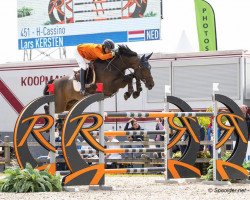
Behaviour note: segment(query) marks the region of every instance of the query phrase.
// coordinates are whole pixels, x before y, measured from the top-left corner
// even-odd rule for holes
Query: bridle
[[[141,79],[141,78],[137,76],[135,72],[134,73],[128,68],[126,64],[122,58],[123,57],[119,54],[118,54],[109,61],[105,61],[108,62],[108,63],[107,67],[103,70],[109,69],[107,70],[111,71],[112,67],[118,70],[122,75],[124,77],[125,75],[117,66],[112,63],[117,57],[118,57],[118,58],[123,64],[131,73],[132,74],[134,75],[134,78],[141,80],[145,83],[146,81],[145,79]],[[138,60],[140,60],[140,64],[142,65],[137,66],[139,67],[133,70],[136,71],[137,69],[141,69],[143,65],[144,66],[145,66],[144,63],[146,64],[146,62],[148,66],[146,66],[150,68],[148,69],[151,69],[151,65],[146,61],[141,61],[141,59]],[[141,73],[141,70],[139,70],[139,73]]]

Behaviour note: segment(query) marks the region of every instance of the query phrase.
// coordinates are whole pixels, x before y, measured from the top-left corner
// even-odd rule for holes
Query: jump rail
[[[165,131],[159,130],[149,131],[143,130],[141,131],[106,131],[104,132],[104,136],[139,136],[156,135],[164,135],[165,133]],[[98,136],[99,134],[99,132],[97,131],[93,131],[92,134],[94,136]]]
[[[105,21],[112,20],[127,19],[131,17],[125,16],[122,17],[118,17],[104,18],[91,19],[81,20],[75,20],[75,22],[83,22],[98,21]]]
[[[83,5],[92,4],[96,4],[100,3],[100,4],[104,3],[115,2],[121,2],[121,0],[101,0],[97,1],[93,1],[83,2],[74,3],[74,5]]]
[[[163,167],[149,167],[147,168],[129,168],[113,169],[105,169],[105,174],[128,174],[141,173],[139,174],[143,173],[145,174],[155,172],[164,172],[165,170],[165,168]],[[71,172],[69,171],[59,171],[56,173],[60,173],[58,174],[65,176],[63,175],[67,175]]]
[[[86,10],[74,11],[74,13],[84,13],[95,12],[106,11],[110,11],[121,10],[121,7],[116,7],[118,8],[108,8],[102,9],[104,8],[98,9]]]
[[[174,117],[189,117],[206,116],[212,116],[215,114],[211,112],[106,112],[105,115],[105,117],[114,118],[123,118],[132,117],[149,118],[156,118],[161,117],[159,118]]]
[[[148,153],[159,152],[163,152],[164,150],[164,148],[119,148],[117,149],[105,149],[104,153],[107,154],[115,154],[120,153],[118,154],[131,153]],[[79,152],[82,154],[94,154],[98,152],[98,151],[91,149],[84,149]],[[57,152],[60,154],[63,152],[60,150]]]

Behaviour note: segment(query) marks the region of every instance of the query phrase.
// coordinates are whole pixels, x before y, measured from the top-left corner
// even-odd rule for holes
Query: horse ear
[[[152,56],[153,52],[147,56],[146,57],[147,60]]]
[[[141,57],[141,61],[145,61],[145,54]]]

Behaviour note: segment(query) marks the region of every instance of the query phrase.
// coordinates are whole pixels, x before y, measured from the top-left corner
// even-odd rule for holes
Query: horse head
[[[150,57],[151,57],[153,53],[152,53],[147,56],[145,54],[140,58],[139,67],[135,69],[135,76],[141,80],[150,91],[154,86],[154,82],[153,78],[151,74],[151,66],[149,62],[148,61]]]
[[[151,74],[151,66],[148,61],[150,57],[151,57],[153,53],[149,54],[148,56],[144,55],[141,57],[139,57],[137,53],[130,50],[127,46],[123,45],[119,45],[118,51],[118,55],[121,56],[123,61],[127,67],[128,70],[128,68],[132,68],[134,69],[134,73],[136,78],[142,81],[149,90],[153,88],[154,84],[153,78]]]

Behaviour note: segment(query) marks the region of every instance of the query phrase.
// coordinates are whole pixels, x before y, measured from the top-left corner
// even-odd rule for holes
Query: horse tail
[[[43,91],[43,95],[49,95],[49,92],[47,91],[48,89],[48,84],[52,84],[54,81],[54,79],[50,79],[52,80],[49,80],[47,84],[46,83],[45,87]]]

